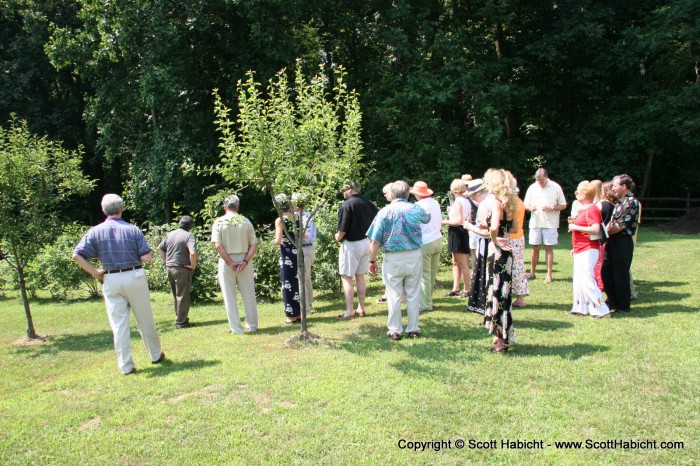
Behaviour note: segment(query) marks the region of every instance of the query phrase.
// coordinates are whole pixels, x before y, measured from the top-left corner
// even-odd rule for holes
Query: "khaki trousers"
[[[420,311],[433,309],[433,301],[432,297],[436,276],[439,266],[443,242],[441,237],[427,244],[424,244],[421,249],[422,257],[422,275],[421,284],[420,303],[419,307]]]
[[[387,334],[403,332],[401,306],[402,294],[405,293],[408,322],[405,332],[421,332],[418,325],[419,315],[419,307],[422,271],[422,255],[420,249],[409,251],[384,254],[382,269],[382,277],[386,286],[388,310]]]
[[[159,360],[162,349],[158,334],[155,325],[150,303],[150,296],[147,279],[143,269],[129,271],[104,275],[103,288],[103,294],[109,321],[114,337],[114,345],[118,361],[118,366],[122,373],[129,373],[134,367],[134,363],[131,353],[130,326],[130,307],[133,312],[142,338],[146,346],[152,361]]]
[[[241,272],[234,272],[226,263],[223,259],[219,258],[218,265],[218,278],[221,288],[230,328],[232,333],[237,334],[242,334],[245,332],[241,324],[238,309],[236,290],[240,291],[245,311],[246,319],[246,326],[250,332],[258,330],[258,316],[254,285],[254,277],[253,260]],[[242,262],[246,254],[234,254],[229,257],[236,263]]]

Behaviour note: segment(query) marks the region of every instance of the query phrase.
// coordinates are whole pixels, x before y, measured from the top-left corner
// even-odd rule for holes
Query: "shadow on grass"
[[[514,319],[514,325],[516,329],[521,328],[533,329],[537,330],[548,331],[565,329],[574,327],[574,324],[570,322],[565,322],[554,320],[548,320],[518,319],[517,315]]]
[[[658,288],[664,288],[677,287],[686,286],[690,284],[689,282],[669,281],[654,281],[642,280],[635,278],[634,281],[635,287],[640,288],[642,292],[655,293],[659,293]]]
[[[678,313],[688,313],[688,314],[700,312],[700,309],[691,307],[674,304],[669,304],[659,305],[654,302],[645,303],[642,301],[633,301],[631,312],[617,312],[613,313],[613,319],[633,319],[655,317],[659,315]]]
[[[550,346],[526,344],[514,344],[507,356],[528,357],[557,356],[563,359],[570,360],[577,360],[584,356],[609,351],[609,346],[585,344],[574,344],[555,346]],[[502,355],[493,355],[497,357]]]
[[[174,316],[172,321],[161,321],[156,323],[157,330],[159,334],[172,332],[177,331],[179,332],[197,328],[200,327],[207,327],[218,326],[228,324],[228,321],[225,319],[211,320],[192,320],[193,327],[182,329],[177,329],[175,326],[175,319]]]
[[[40,345],[14,347],[14,352],[32,358],[39,357],[45,355],[52,355],[64,351],[114,351],[113,340],[113,336],[111,331],[101,331],[87,334],[48,335],[48,341]],[[136,338],[140,339],[140,335],[136,332],[132,331],[131,335],[132,339]]]
[[[446,351],[445,345],[462,345],[465,340],[482,340],[486,335],[485,329],[476,323],[466,323],[459,326],[442,324],[438,322],[430,322],[423,325],[421,336],[414,340],[404,335],[401,341],[397,342],[390,340],[387,335],[387,327],[382,323],[364,323],[358,327],[358,333],[345,337],[341,340],[337,339],[329,339],[335,348],[341,349],[362,356],[370,356],[375,353],[398,349],[412,352],[415,357],[433,360],[452,359],[453,351]],[[413,346],[414,342],[421,342],[420,346]]]
[[[185,371],[190,371],[220,365],[222,361],[216,360],[209,360],[199,359],[183,361],[167,359],[160,364],[156,365],[149,365],[148,367],[140,366],[137,373],[141,373],[150,377],[164,377],[176,372]]]

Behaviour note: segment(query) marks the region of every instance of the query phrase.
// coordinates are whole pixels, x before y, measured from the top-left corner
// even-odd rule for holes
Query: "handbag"
[[[609,234],[608,234],[606,225],[605,224],[601,222],[600,225],[601,230],[600,231],[600,236],[599,241],[602,243],[606,243],[609,238]]]
[[[590,239],[593,240],[598,240],[602,242],[603,242],[607,241],[608,237],[606,229],[604,224],[601,222],[599,225],[600,229],[598,234],[589,234]],[[586,217],[588,221],[588,208],[586,211]]]

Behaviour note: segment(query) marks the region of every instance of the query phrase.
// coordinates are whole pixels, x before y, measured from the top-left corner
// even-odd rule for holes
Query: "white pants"
[[[610,313],[608,306],[604,302],[601,292],[597,285],[594,275],[594,268],[599,256],[599,250],[592,248],[573,255],[573,304],[571,312],[585,315],[590,314],[594,316],[602,316]]]
[[[313,297],[313,291],[311,275],[311,268],[313,264],[315,256],[314,249],[314,245],[304,246],[303,249],[304,261],[305,275],[304,279],[305,303],[305,307],[308,311],[312,309]]]
[[[103,281],[103,293],[107,314],[114,338],[114,345],[118,361],[118,366],[122,373],[127,373],[134,369],[134,363],[131,352],[130,327],[130,307],[135,317],[140,333],[149,353],[152,362],[159,359],[162,350],[158,334],[155,325],[150,303],[150,296],[146,274],[143,268],[119,273],[105,274]]]
[[[421,332],[418,325],[422,269],[422,254],[420,249],[409,251],[384,254],[382,273],[383,280],[386,286],[388,310],[387,334],[403,332],[401,306],[402,294],[405,293],[408,322],[405,332]]]
[[[249,331],[256,331],[258,328],[258,316],[254,285],[254,277],[253,260],[241,272],[234,272],[226,263],[223,259],[219,258],[218,265],[218,278],[222,291],[223,298],[229,324],[232,333],[237,334],[241,334],[245,333],[240,321],[240,317],[238,309],[236,290],[239,289],[244,306],[246,318],[246,325]],[[234,254],[229,257],[236,263],[242,262],[246,254]]]

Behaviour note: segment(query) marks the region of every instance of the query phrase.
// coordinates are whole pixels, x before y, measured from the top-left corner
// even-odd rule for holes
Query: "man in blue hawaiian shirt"
[[[369,272],[374,276],[377,272],[376,259],[380,246],[384,254],[382,269],[382,275],[387,291],[388,313],[388,335],[391,340],[399,340],[403,331],[401,308],[402,294],[405,294],[408,322],[406,329],[407,335],[413,338],[418,337],[421,331],[418,325],[422,271],[422,237],[421,224],[429,223],[431,216],[423,208],[408,201],[410,186],[404,181],[395,181],[390,189],[394,201],[379,211],[367,232],[370,243],[370,261]]]

